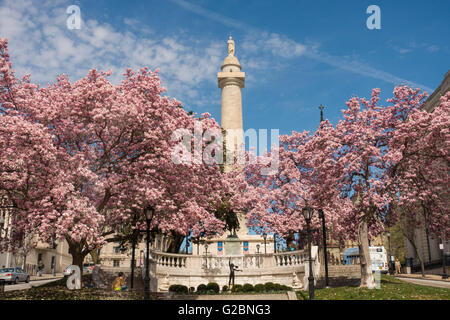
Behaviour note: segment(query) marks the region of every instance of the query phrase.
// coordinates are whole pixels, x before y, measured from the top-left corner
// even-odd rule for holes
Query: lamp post
[[[277,249],[276,244],[277,246],[276,239],[276,234],[275,232],[273,236],[274,242],[274,253],[278,252],[277,251]]]
[[[391,250],[391,237],[390,232],[387,232],[389,253],[389,274],[392,275],[394,274],[394,270],[393,266]]]
[[[303,214],[307,224],[308,244],[309,266],[309,274],[308,279],[309,283],[308,287],[310,300],[314,300],[314,281],[312,265],[311,248],[311,234],[310,223],[312,216],[314,212],[314,209],[308,206],[307,206],[302,209]]]
[[[440,249],[442,250],[442,258],[443,272],[442,279],[447,279],[448,277],[447,273],[446,272],[446,257],[445,252],[444,241],[445,240],[441,239]]]
[[[134,271],[136,264],[135,260],[136,240],[136,229],[133,229],[132,236],[132,254],[131,265],[130,288],[133,289],[134,287]],[[135,213],[133,216],[133,228],[136,226],[137,216]]]
[[[258,268],[260,264],[259,260],[260,256],[259,258],[259,252],[260,246],[258,243],[256,246],[257,250],[257,254]]]
[[[328,267],[327,247],[326,232],[325,218],[324,213],[322,209],[319,209],[318,213],[320,218],[322,219],[322,223],[323,243],[324,252],[325,272],[325,284],[327,288],[329,286]]]
[[[264,245],[264,253],[267,254],[266,245],[267,234],[265,233],[263,233]]]
[[[205,248],[205,268],[206,270],[208,266],[207,261],[208,246],[207,242],[204,246]]]
[[[150,300],[150,284],[149,265],[150,261],[149,257],[150,237],[150,224],[154,214],[154,210],[152,206],[144,210],[146,221],[146,261],[145,266],[146,264],[145,276],[144,300]]]
[[[186,238],[185,253],[188,254],[189,242],[188,237],[186,237]]]

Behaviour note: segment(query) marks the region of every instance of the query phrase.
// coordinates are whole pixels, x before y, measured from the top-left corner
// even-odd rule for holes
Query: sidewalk
[[[402,278],[423,279],[421,280],[433,280],[449,282],[450,284],[450,278],[448,278],[444,280],[441,275],[431,274],[425,274],[425,278],[424,276],[423,278],[421,273],[407,274],[402,274],[404,273],[400,274],[396,274],[395,277]]]
[[[64,276],[63,273],[56,273],[55,277],[53,274],[42,274],[42,275],[40,278],[39,275],[31,276],[30,277],[30,281],[37,281],[44,280],[55,279],[59,279],[63,277]]]

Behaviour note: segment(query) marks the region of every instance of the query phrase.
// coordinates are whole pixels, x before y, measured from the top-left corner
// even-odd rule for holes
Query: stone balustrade
[[[203,255],[175,254],[156,251],[151,252],[152,261],[156,264],[157,268],[170,269],[192,269],[197,270],[220,269],[229,270],[229,263],[232,263],[242,270],[272,268],[294,267],[303,265],[308,260],[307,253],[303,250],[264,254],[254,254],[222,256],[212,255],[211,254]]]
[[[274,254],[275,264],[277,267],[288,266],[292,266],[301,265],[305,263],[308,259],[307,253],[303,250],[299,250],[297,251],[286,252],[276,253]]]
[[[152,253],[151,251],[151,256],[158,267],[159,266],[167,267],[172,268],[186,268],[187,266],[187,260],[192,257],[188,255],[178,254],[165,253],[157,251],[153,251]]]
[[[152,281],[152,290],[166,290],[172,284],[182,284],[195,287],[201,283],[216,282],[221,286],[228,284],[228,279],[230,270],[229,265],[230,262],[237,266],[239,272],[236,272],[236,282],[241,284],[246,283],[256,284],[270,281],[291,286],[294,274],[300,279],[304,278],[307,273],[307,263],[309,262],[307,254],[304,250],[298,250],[288,252],[251,254],[239,255],[213,255],[209,253],[201,255],[181,254],[166,253],[158,251],[151,251],[151,259],[150,270],[151,278],[157,281]],[[320,265],[317,254],[319,249],[314,246],[312,252],[313,269],[316,277],[320,272]]]

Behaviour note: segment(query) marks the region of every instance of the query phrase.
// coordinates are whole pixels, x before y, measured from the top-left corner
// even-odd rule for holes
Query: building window
[[[120,252],[120,247],[113,247],[113,251],[115,254],[119,254]]]
[[[120,261],[118,260],[113,260],[113,267],[120,267]]]

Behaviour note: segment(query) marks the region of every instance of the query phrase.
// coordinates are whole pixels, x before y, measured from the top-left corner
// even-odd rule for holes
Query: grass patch
[[[333,288],[315,289],[315,299],[318,300],[450,300],[450,289],[440,288],[418,285],[406,282],[387,275],[381,275],[381,289],[374,289],[370,290],[353,286],[348,286]],[[309,294],[304,291],[298,291],[297,294],[298,299],[303,300],[309,299]]]
[[[80,290],[69,290],[66,286],[67,277],[63,277],[63,278],[40,286],[31,288],[32,289],[8,291],[0,295],[0,300],[144,300],[143,292],[128,291],[115,292],[111,290],[106,290],[83,288]],[[91,275],[83,275],[83,281],[89,282]],[[151,293],[151,299],[156,301],[156,295]]]
[[[62,286],[53,286],[51,287],[39,287],[23,290],[9,291],[0,296],[0,300],[143,300],[143,293],[130,291],[116,292],[109,290],[88,289],[74,290],[70,290]],[[152,299],[156,299],[156,296],[153,296]]]

